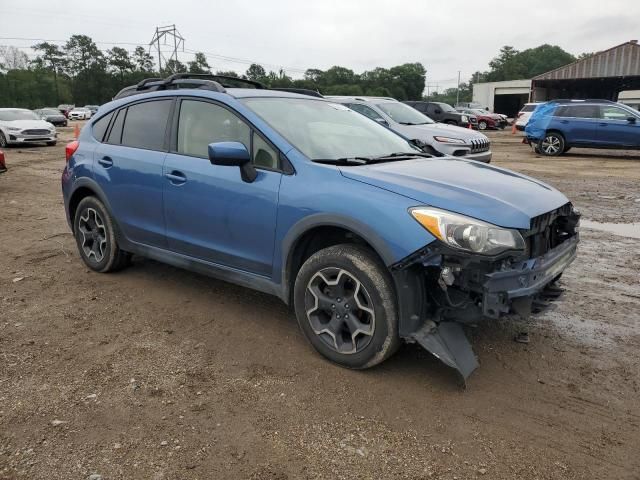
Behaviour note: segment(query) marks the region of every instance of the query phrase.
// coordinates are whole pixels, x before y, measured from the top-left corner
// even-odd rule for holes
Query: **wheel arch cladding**
[[[291,304],[292,288],[298,271],[305,261],[317,251],[335,245],[346,243],[362,245],[373,251],[383,266],[388,266],[392,261],[393,257],[382,239],[372,232],[369,227],[360,228],[356,225],[351,225],[337,218],[318,216],[323,218],[308,218],[292,229],[283,241],[283,251],[287,252],[282,269],[282,277],[283,299],[287,304]]]

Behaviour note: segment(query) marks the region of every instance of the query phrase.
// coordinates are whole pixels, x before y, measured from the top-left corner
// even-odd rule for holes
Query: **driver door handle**
[[[184,184],[187,180],[187,179],[185,175],[181,172],[176,170],[174,170],[169,173],[165,173],[165,177],[170,180],[172,184],[177,184],[175,185]]]

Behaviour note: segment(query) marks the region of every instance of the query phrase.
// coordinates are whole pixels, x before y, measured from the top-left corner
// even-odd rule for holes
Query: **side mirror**
[[[249,183],[254,181],[257,176],[257,172],[255,168],[252,164],[250,154],[245,145],[240,142],[216,142],[208,145],[208,153],[210,162],[214,165],[225,166],[236,166],[240,167],[241,175],[242,180]]]
[[[632,116],[631,116],[627,118],[627,121],[630,123],[635,124],[637,121],[636,117]]]
[[[376,118],[376,121],[380,124],[387,127],[389,126],[389,124],[385,119],[381,118]]]

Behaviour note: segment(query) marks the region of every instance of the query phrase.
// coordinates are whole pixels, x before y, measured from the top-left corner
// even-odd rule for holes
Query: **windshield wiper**
[[[433,155],[423,152],[419,152],[395,152],[388,155],[379,156],[372,159],[374,161],[384,160],[391,159],[397,159],[401,157],[404,158],[412,158],[417,157],[432,158]]]
[[[313,159],[313,162],[319,163],[339,165],[363,165],[369,163],[373,160],[371,157],[365,157],[358,156],[354,157],[343,157],[335,159]]]
[[[421,152],[395,152],[390,154],[376,157],[354,156],[356,157],[345,157],[334,159],[313,159],[314,162],[327,164],[340,165],[362,165],[390,161],[396,161],[405,160],[418,157],[431,158],[434,156],[427,153]]]
[[[400,123],[402,125],[413,126],[418,125],[422,125],[430,123],[428,122],[422,122],[418,123],[412,122],[397,122]]]

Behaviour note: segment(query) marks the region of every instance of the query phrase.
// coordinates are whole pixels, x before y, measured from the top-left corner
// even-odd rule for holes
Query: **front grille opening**
[[[530,229],[523,233],[530,259],[546,254],[549,251],[576,235],[576,229],[579,219],[579,215],[575,213],[572,205],[568,203],[558,209],[536,217],[531,220]]]

